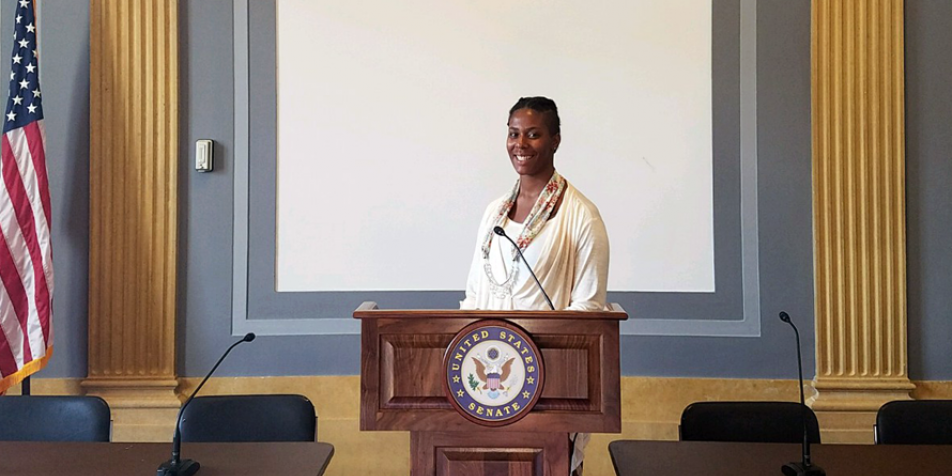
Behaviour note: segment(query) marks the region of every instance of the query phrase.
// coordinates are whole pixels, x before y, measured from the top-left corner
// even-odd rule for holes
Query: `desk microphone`
[[[532,268],[525,258],[520,248],[505,232],[503,228],[499,226],[495,226],[493,229],[494,233],[507,239],[515,249],[537,284],[544,297],[552,310],[555,311],[554,306],[540,282],[537,278]]]
[[[804,398],[802,364],[799,333],[797,328],[793,323],[789,315],[782,310],[779,314],[780,319],[791,326],[795,332],[796,340],[798,363],[798,370],[800,390],[801,416],[803,431],[802,454],[802,459],[800,463],[788,463],[782,467],[782,473],[786,476],[826,476],[825,470],[811,463],[810,446],[807,422],[807,409]]]
[[[196,461],[190,459],[180,460],[181,434],[180,428],[183,413],[185,409],[210,377],[215,371],[232,349],[241,343],[253,341],[256,337],[254,333],[247,333],[242,339],[236,342],[229,347],[189,397],[178,413],[172,444],[172,451],[170,460],[163,463],[158,467],[157,476],[190,476],[195,474],[200,468],[200,464]]]

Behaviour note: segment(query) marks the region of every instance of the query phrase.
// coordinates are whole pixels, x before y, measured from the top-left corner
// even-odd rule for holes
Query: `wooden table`
[[[760,476],[781,475],[781,468],[784,464],[801,461],[801,445],[795,444],[652,441],[620,440],[610,443],[609,448],[618,476],[662,476],[673,475],[734,476],[745,475]],[[900,476],[913,476],[952,475],[952,446],[878,445],[830,445],[811,445],[812,461],[825,470],[828,476],[874,476],[879,475]]]
[[[158,466],[170,457],[171,443],[84,443],[62,442],[0,442],[0,476],[34,476],[63,475],[78,476],[127,475],[155,475]],[[292,476],[318,476],[323,474],[334,452],[334,448],[330,444],[315,442],[290,442],[286,443],[183,443],[182,457],[198,461],[202,465],[197,476],[278,474]]]

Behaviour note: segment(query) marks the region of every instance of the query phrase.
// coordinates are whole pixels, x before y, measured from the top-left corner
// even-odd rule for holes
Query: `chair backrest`
[[[0,396],[0,441],[69,441],[108,442],[110,438],[110,410],[108,405],[102,398],[93,396]]]
[[[819,425],[812,409],[793,402],[698,402],[690,405],[682,412],[680,430],[681,440],[688,441],[761,442],[798,443],[803,441],[803,419],[805,414],[808,436],[811,443],[820,443]]]
[[[290,441],[315,441],[316,429],[316,416],[314,406],[306,397],[299,395],[238,395],[234,396],[219,396],[195,397],[182,413],[181,436],[183,442],[267,442]]]
[[[917,401],[895,401],[886,403],[879,409],[876,419],[876,444],[952,444],[952,400],[919,400]]]

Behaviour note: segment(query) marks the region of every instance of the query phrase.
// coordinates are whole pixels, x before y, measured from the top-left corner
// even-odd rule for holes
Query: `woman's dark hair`
[[[527,108],[537,112],[544,113],[547,119],[548,127],[550,134],[555,135],[560,133],[560,120],[556,104],[553,100],[545,97],[538,96],[536,97],[521,97],[509,111],[509,118],[516,111],[522,109]]]

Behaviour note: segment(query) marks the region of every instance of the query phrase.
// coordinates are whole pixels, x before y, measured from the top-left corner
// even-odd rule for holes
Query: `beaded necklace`
[[[548,220],[566,187],[566,181],[556,170],[544,188],[524,222],[523,230],[519,237],[515,240],[520,250],[525,250],[538,235]],[[518,254],[515,249],[511,249],[512,261],[512,271],[503,282],[497,282],[494,277],[489,259],[490,247],[494,234],[493,229],[497,226],[502,226],[515,202],[520,189],[521,179],[517,179],[508,199],[503,201],[491,225],[489,226],[481,248],[483,259],[484,270],[490,282],[492,293],[501,299],[512,296],[512,289],[518,274]]]

